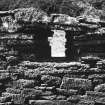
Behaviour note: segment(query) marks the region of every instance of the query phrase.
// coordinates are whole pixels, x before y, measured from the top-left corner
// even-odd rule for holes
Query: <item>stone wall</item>
[[[51,36],[52,34],[51,29],[46,25],[48,24],[44,23],[47,16],[47,14],[40,10],[33,8],[25,8],[21,9],[17,9],[12,11],[8,11],[0,12],[0,16],[1,22],[0,29],[1,35],[0,33],[1,49],[0,53],[5,55],[6,56],[17,56],[26,60],[32,55],[37,59],[41,58],[42,59],[47,59],[51,57],[50,50],[50,48],[48,40],[48,36]],[[43,23],[41,22],[42,20],[43,22]]]
[[[22,9],[18,9],[11,11],[0,12],[1,20],[1,24],[0,28],[1,34],[1,40],[3,35],[3,37],[8,37],[8,39],[14,39],[13,41],[15,44],[18,43],[17,46],[19,46],[18,51],[19,49],[21,50],[23,46],[27,49],[24,49],[25,52],[29,52],[27,51],[30,50],[30,52],[35,53],[38,58],[43,58],[46,56],[45,60],[46,59],[48,59],[51,57],[51,53],[59,54],[56,51],[52,50],[56,44],[56,40],[55,42],[54,41],[52,46],[50,46],[50,44],[48,41],[48,37],[53,37],[54,40],[53,32],[52,30],[60,30],[65,32],[65,38],[62,38],[62,43],[58,44],[63,46],[63,48],[60,48],[60,45],[58,49],[62,49],[62,54],[60,54],[64,57],[66,57],[70,60],[71,59],[75,59],[79,57],[84,56],[90,55],[103,57],[105,56],[104,53],[105,52],[104,47],[105,43],[104,38],[105,30],[104,28],[105,22],[100,20],[101,19],[94,19],[91,17],[85,17],[87,16],[80,17],[76,17],[76,18],[68,16],[69,15],[59,14],[52,14],[49,16],[45,13],[44,12],[34,8],[24,8]],[[23,40],[25,39],[23,38],[24,36],[26,41],[22,41],[23,45],[18,45],[20,44],[19,41],[16,42],[16,40]],[[28,36],[32,36],[31,40],[29,42],[28,40]],[[18,37],[15,39],[16,38],[11,38],[12,35]],[[23,50],[18,53],[24,52],[23,51]],[[47,51],[43,53],[40,53],[44,51]],[[16,50],[17,47],[14,45]],[[35,48],[37,49],[33,51],[34,48],[35,49]],[[60,36],[59,34],[59,38],[60,40]],[[26,43],[26,47],[25,46],[25,42]],[[57,55],[56,55],[56,56],[60,57]],[[57,38],[55,38],[56,39],[57,41]],[[28,47],[27,45],[28,43]],[[31,48],[32,45],[32,49]]]
[[[6,15],[10,14],[14,15],[14,12],[19,11],[19,15],[15,15],[21,18],[12,21],[10,17],[8,21],[8,18],[1,24],[0,43],[1,44],[0,49],[0,54],[1,52],[0,59],[0,104],[3,105],[104,105],[105,103],[105,60],[99,57],[88,56],[86,57],[81,57],[80,61],[76,62],[64,62],[60,63],[52,62],[36,62],[36,56],[33,55],[33,51],[40,58],[46,57],[46,54],[48,59],[50,55],[49,53],[48,42],[47,38],[53,36],[51,30],[62,30],[66,32],[66,36],[62,38],[63,46],[64,47],[65,37],[66,39],[65,47],[68,49],[65,52],[68,57],[74,58],[73,54],[76,54],[76,56],[80,56],[84,53],[87,54],[91,49],[91,54],[95,53],[95,50],[99,49],[101,53],[104,51],[104,28],[105,22],[93,20],[88,18],[82,18],[76,19],[78,18],[69,17],[59,20],[62,15],[58,16],[59,18],[56,17],[56,21],[52,20],[48,21],[44,24],[45,20],[40,22],[38,18],[36,19],[32,18],[30,14],[29,16],[30,18],[24,17],[23,13],[29,10],[29,14],[31,9],[16,10],[9,12],[1,13],[3,18],[5,17],[4,14]],[[12,25],[8,25],[8,22],[13,23]],[[34,12],[36,13],[34,9],[32,9],[32,13]],[[23,62],[21,58],[25,58]],[[34,19],[34,22],[29,19]],[[17,23],[14,25],[15,21]],[[37,48],[36,50],[33,48]],[[29,55],[29,57],[26,56]],[[12,28],[15,27],[17,28]],[[38,16],[40,16],[36,14]]]
[[[0,104],[7,105],[7,104],[12,105],[47,105],[69,105],[67,104],[76,105],[84,105],[89,104],[94,105],[96,104],[101,105],[105,103],[105,69],[104,71],[105,65],[105,60],[103,60],[97,57],[83,57],[80,62],[59,63],[51,62],[34,62],[26,61],[22,62],[17,65],[9,65],[6,70],[1,69],[0,72]],[[13,60],[12,58],[13,62],[15,59]]]

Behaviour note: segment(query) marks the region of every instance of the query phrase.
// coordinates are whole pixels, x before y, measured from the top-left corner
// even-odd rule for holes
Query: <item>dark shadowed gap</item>
[[[66,40],[67,40],[66,44],[65,48],[66,46],[66,59],[67,61],[71,61],[77,59],[78,57],[77,49],[76,48],[73,43],[73,35],[74,33],[70,31],[66,31]]]
[[[33,51],[35,55],[37,60],[45,60],[45,61],[51,58],[51,48],[48,41],[48,36],[52,36],[52,32],[51,31],[48,27],[44,26],[39,27],[41,26],[37,27],[35,27],[35,31],[34,42],[34,51]]]

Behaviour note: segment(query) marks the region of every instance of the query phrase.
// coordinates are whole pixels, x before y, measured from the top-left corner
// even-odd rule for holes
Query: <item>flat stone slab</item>
[[[105,101],[102,99],[105,99],[105,93],[104,92],[100,92],[90,91],[86,91],[87,99],[87,100],[98,101]]]
[[[80,89],[80,88],[87,89],[91,89],[92,85],[91,80],[78,78],[72,78],[64,77],[61,84],[60,88],[64,89],[68,89],[66,90],[71,89],[75,89],[73,88]]]

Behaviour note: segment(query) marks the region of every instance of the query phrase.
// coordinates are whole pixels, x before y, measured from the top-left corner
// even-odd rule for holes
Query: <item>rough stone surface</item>
[[[0,15],[9,14],[5,16],[0,17],[1,21],[0,30],[1,33],[0,38],[0,78],[0,105],[40,105],[93,105],[99,103],[104,104],[105,100],[105,71],[105,60],[99,57],[89,56],[83,57],[81,58],[82,54],[86,52],[87,56],[93,54],[98,51],[98,54],[104,54],[105,51],[102,45],[104,44],[105,35],[105,22],[100,20],[90,19],[89,17],[75,18],[68,16],[62,14],[60,15],[55,14],[56,20],[53,16],[51,17],[42,11],[37,10],[33,8],[24,8],[22,9],[17,9],[13,11],[9,11],[5,13],[0,13]],[[69,52],[67,51],[69,55],[76,59],[76,61],[70,62],[52,62],[48,61],[44,62],[40,62],[36,60],[37,56],[30,56],[36,52],[32,52],[34,45],[41,49],[39,45],[43,45],[48,42],[48,34],[52,35],[51,30],[49,27],[54,29],[56,31],[57,29],[62,30],[71,31],[68,39],[70,43],[66,42],[66,47],[71,49],[66,49],[71,51]],[[75,50],[71,55],[71,52],[76,45],[77,50],[76,53],[78,53],[76,57],[72,56],[75,52]],[[62,23],[59,25],[53,25],[60,21]],[[65,43],[65,39],[61,40],[64,46]],[[73,38],[73,43],[69,39],[71,39],[71,35]],[[50,18],[54,18],[54,20],[47,20]],[[80,60],[77,60],[78,55],[80,58]],[[45,32],[46,30],[50,30],[50,32]],[[37,36],[40,40],[36,40]],[[90,47],[87,48],[86,49],[85,45]],[[72,43],[73,45],[72,48],[70,46]],[[57,36],[55,38],[59,37],[57,32]],[[63,45],[63,47],[63,52],[65,49]],[[91,54],[87,53],[91,52]],[[71,20],[64,20],[69,19]],[[31,58],[36,57],[33,59]],[[10,14],[14,15],[12,16]],[[92,44],[92,49],[91,47]],[[44,49],[42,52],[43,53]]]
[[[80,88],[87,89],[91,88],[92,84],[90,80],[86,79],[74,78],[72,78],[64,77],[62,81],[62,83],[60,87],[68,90],[69,89],[78,88],[76,89]]]

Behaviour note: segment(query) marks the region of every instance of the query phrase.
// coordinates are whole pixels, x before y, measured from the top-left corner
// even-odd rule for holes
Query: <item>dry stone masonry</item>
[[[62,63],[48,62],[40,63],[42,62],[36,62],[24,61],[14,66],[10,66],[5,70],[0,69],[0,75],[1,73],[0,80],[0,89],[1,87],[0,94],[0,104],[7,105],[7,104],[12,105],[26,105],[24,104],[31,105],[69,105],[67,104],[76,105],[85,105],[90,104],[94,105],[96,104],[103,105],[105,102],[105,76],[104,78],[105,72],[104,67],[98,68],[97,65],[98,62],[103,62],[104,64],[104,60],[97,58],[98,60],[97,62],[95,57],[85,57],[79,62]],[[91,61],[95,62],[93,69],[89,63],[87,63],[83,63],[83,62],[84,58],[86,62],[88,62],[91,58]]]
[[[52,14],[49,16],[44,12],[34,8],[25,8],[21,9],[18,9],[11,11],[0,12],[0,105],[104,105],[105,103],[105,60],[104,51],[105,53],[104,45],[105,43],[104,38],[105,30],[104,28],[105,22],[98,19],[94,19],[85,16],[76,18],[72,17],[62,14]],[[55,62],[53,56],[59,58],[57,53],[61,53],[60,57],[64,57],[66,61],[60,61]],[[59,37],[58,31],[61,35]],[[53,55],[51,59],[51,54]],[[59,45],[55,44],[59,43]]]

